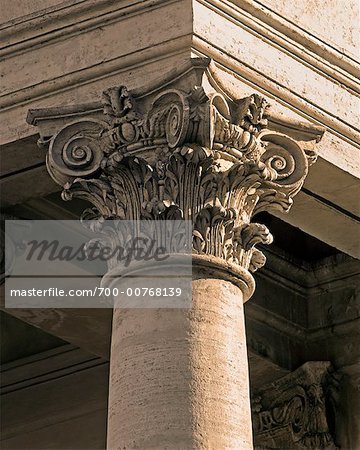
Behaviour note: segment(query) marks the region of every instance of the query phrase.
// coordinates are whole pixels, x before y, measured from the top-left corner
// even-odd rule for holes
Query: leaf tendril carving
[[[271,244],[272,236],[265,226],[251,222],[257,212],[274,210],[289,211],[293,196],[300,190],[310,165],[317,158],[313,151],[302,149],[300,144],[290,136],[269,130],[269,105],[265,98],[255,94],[240,100],[232,100],[221,92],[211,91],[195,84],[186,89],[183,83],[174,82],[171,86],[156,90],[148,95],[133,93],[124,86],[110,88],[103,93],[103,120],[85,119],[66,125],[51,138],[47,159],[48,169],[55,181],[64,187],[63,197],[66,201],[78,196],[91,202],[99,217],[105,218],[161,220],[184,219],[193,221],[193,249],[195,253],[212,255],[254,271],[265,263],[265,256],[256,248],[256,244]]]

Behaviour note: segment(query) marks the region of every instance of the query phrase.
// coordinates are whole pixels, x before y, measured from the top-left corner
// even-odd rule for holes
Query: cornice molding
[[[46,45],[62,38],[67,38],[74,34],[88,31],[94,27],[134,15],[143,13],[151,9],[162,7],[176,0],[147,0],[142,2],[132,1],[121,1],[117,3],[115,10],[113,0],[78,0],[64,3],[0,24],[0,35],[3,43],[3,48],[0,52],[1,57],[12,57],[37,45]],[[276,45],[304,60],[328,76],[359,92],[356,79],[359,75],[359,64],[350,56],[341,51],[336,49],[257,2],[245,0],[198,0],[208,7],[216,9],[219,13],[224,14]],[[75,23],[74,18],[80,19]]]
[[[226,17],[255,34],[260,36],[268,42],[308,64],[314,69],[318,70],[320,74],[336,80],[351,89],[356,93],[360,93],[360,89],[357,80],[360,75],[360,64],[350,56],[339,50],[325,43],[320,39],[291,22],[280,16],[270,9],[255,1],[241,0],[196,0],[199,2],[215,10]]]
[[[191,35],[186,35],[178,38],[174,38],[115,58],[97,63],[89,67],[71,72],[43,82],[22,88],[4,95],[0,96],[0,106],[3,111],[9,110],[42,99],[92,83],[105,78],[109,78],[115,75],[154,63],[158,63],[174,56],[178,57],[182,54],[189,53],[189,49],[191,45]]]
[[[141,98],[169,85],[185,77],[192,71],[204,72],[205,71],[211,85],[230,101],[235,101],[239,96],[239,91],[235,90],[231,84],[222,78],[222,72],[214,62],[209,58],[204,57],[200,58],[193,58],[180,64],[175,68],[164,75],[158,77],[146,86],[131,90],[133,96]],[[36,109],[29,109],[27,116],[27,121],[30,125],[41,126],[41,122],[46,123],[64,120],[68,121],[95,114],[103,115],[103,102],[99,101],[95,102],[65,106]],[[269,129],[280,132],[284,132],[302,141],[312,141],[319,142],[325,131],[323,127],[315,125],[310,122],[303,122],[287,117],[282,113],[277,112],[276,105],[273,104],[267,115],[268,125]],[[203,73],[199,74],[199,82]]]
[[[322,127],[326,127],[327,131],[339,137],[349,143],[356,148],[360,148],[360,133],[358,129],[348,124],[337,116],[313,103],[295,92],[290,90],[275,80],[247,65],[243,62],[211,44],[196,34],[193,38],[193,44],[194,54],[201,58],[208,57],[212,59],[219,68],[227,72],[232,76],[255,89],[263,95],[273,99],[308,120]]]
[[[274,331],[280,336],[285,337],[291,341],[303,346],[316,344],[320,341],[324,341],[343,336],[351,338],[355,336],[359,336],[359,328],[360,318],[351,319],[337,324],[330,324],[316,328],[306,328],[289,320],[290,319],[281,316],[252,302],[248,302],[246,306],[245,317],[253,321],[260,323],[263,328],[263,332],[267,328]],[[250,338],[248,341],[249,346],[256,352],[260,351]]]
[[[305,261],[295,260],[290,253],[286,253],[278,248],[260,248],[265,253],[267,260],[267,264],[259,276],[268,278],[289,289],[296,291],[300,294],[308,297],[323,293],[325,288],[328,293],[334,291],[346,280],[360,275],[360,261],[342,253],[325,258],[315,263],[309,263]]]
[[[0,96],[0,105],[3,111],[10,110],[53,95],[71,90],[104,78],[108,78],[139,67],[156,62],[160,62],[170,57],[181,55],[186,52],[192,37],[189,35],[154,46],[108,61],[103,62],[92,67],[84,69],[32,86]],[[327,112],[321,110],[287,89],[279,85],[275,81],[271,80],[238,62],[234,58],[203,45],[201,40],[194,38],[194,52],[199,55],[200,59],[207,55],[217,60],[218,71],[224,70],[246,85],[252,86],[255,90],[283,105],[308,120],[317,125],[320,129],[324,127],[331,133],[355,147],[360,148],[360,133],[332,116]],[[274,114],[273,122],[277,121]]]
[[[139,2],[135,0],[114,2],[113,0],[78,0],[74,2],[66,2],[21,18],[16,19],[0,25],[0,38],[3,44],[0,48],[0,57],[4,59],[14,57],[40,46],[48,45],[71,37],[114,22],[119,21],[157,9],[172,3],[178,0],[147,0]]]
[[[327,127],[329,131],[355,146],[359,146],[360,136],[357,130],[336,117],[336,113],[319,108],[315,104],[260,73],[214,48],[208,48],[205,42],[197,36],[193,36],[189,27],[189,33],[150,48],[143,48],[136,52],[96,64],[38,84],[19,89],[1,97],[0,104],[4,109],[13,109],[44,98],[88,84],[133,68],[185,52],[190,53],[192,46],[195,52],[212,57],[229,70],[233,70],[244,82],[253,86],[264,95],[271,97],[308,119]],[[356,77],[360,71],[354,61],[272,12],[266,11],[255,2],[244,0],[231,1],[201,0],[208,7],[212,8],[254,33],[261,39],[278,48],[319,73],[352,92],[359,92]],[[114,4],[109,0],[88,0],[79,2],[69,2],[33,15],[3,24],[2,29],[4,36],[9,33],[9,42],[16,36],[23,36],[17,45],[4,48],[5,53],[10,51],[19,52],[27,51],[36,47],[50,44],[58,39],[67,39],[74,33],[82,33],[109,21],[120,21],[131,16],[171,4],[175,0],[136,2],[118,2],[116,11],[113,11]],[[74,17],[79,17],[78,21],[74,23]],[[38,34],[41,28],[44,34]]]

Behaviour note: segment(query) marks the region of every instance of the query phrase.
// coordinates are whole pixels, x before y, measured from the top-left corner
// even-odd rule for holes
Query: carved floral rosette
[[[93,204],[91,215],[101,220],[111,218],[132,220],[141,219],[187,219],[193,222],[193,251],[198,254],[212,255],[254,271],[265,263],[265,256],[254,246],[259,243],[268,244],[272,242],[272,236],[266,226],[250,221],[257,212],[274,210],[288,211],[292,203],[292,198],[300,189],[306,176],[310,159],[297,142],[289,136],[271,131],[267,128],[268,102],[257,94],[238,100],[232,100],[217,92],[206,93],[202,86],[194,86],[187,90],[172,88],[162,89],[152,94],[135,97],[123,86],[106,90],[103,95],[104,120],[88,118],[67,125],[51,138],[47,159],[48,170],[56,182],[64,187],[63,196],[65,201],[78,196]]]

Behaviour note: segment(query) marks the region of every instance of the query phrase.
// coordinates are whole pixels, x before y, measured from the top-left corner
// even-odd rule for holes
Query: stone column
[[[307,125],[287,124],[283,118],[272,120],[268,102],[257,93],[241,99],[241,93],[235,98],[221,82],[221,78],[208,59],[194,59],[151,86],[131,91],[122,86],[108,89],[103,95],[103,115],[84,115],[85,107],[81,107],[82,120],[68,123],[52,137],[47,157],[48,169],[55,181],[64,187],[63,197],[66,201],[76,196],[89,200],[94,206],[90,216],[99,220],[110,218],[133,220],[185,219],[192,221],[194,262],[193,305],[190,310],[115,310],[112,334],[108,443],[108,449],[193,448],[230,448],[246,450],[252,447],[249,389],[243,310],[243,302],[249,299],[254,289],[254,282],[249,271],[255,271],[265,263],[265,257],[254,245],[271,243],[272,236],[265,226],[251,221],[256,212],[273,209],[288,211],[293,197],[301,188],[310,165],[315,159],[309,132],[304,146],[301,136]]]
[[[249,404],[249,386],[242,289],[231,281],[224,279],[220,266],[217,275],[203,267],[194,268],[192,309],[114,309],[111,356],[108,431],[108,449],[169,449],[214,448],[252,449],[251,414]],[[251,278],[247,277],[247,282],[252,283]]]

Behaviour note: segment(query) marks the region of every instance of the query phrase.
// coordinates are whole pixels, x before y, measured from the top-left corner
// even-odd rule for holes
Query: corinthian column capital
[[[211,255],[254,271],[264,264],[265,256],[254,247],[258,243],[269,244],[273,240],[269,230],[263,225],[251,221],[256,213],[275,209],[287,212],[291,206],[293,198],[303,185],[309,166],[317,158],[311,146],[323,133],[316,128],[292,123],[279,116],[275,117],[267,100],[256,93],[243,98],[240,91],[236,97],[227,90],[212,63],[206,59],[195,59],[151,86],[131,91],[124,86],[112,87],[103,92],[101,106],[92,107],[95,114],[80,109],[82,119],[75,121],[71,120],[51,137],[47,157],[48,170],[55,181],[64,187],[63,198],[68,200],[74,197],[84,198],[94,204],[93,217],[128,219],[187,219],[193,222],[193,253]],[[29,115],[31,123],[36,123],[39,118],[33,110]],[[63,108],[64,115],[71,110]]]
[[[328,425],[328,402],[325,395],[328,387],[332,371],[330,363],[325,361],[309,361],[293,372],[261,388],[258,392],[254,393],[252,404],[254,435],[255,433],[255,450],[289,448],[296,450],[314,449],[325,450],[334,450],[338,448],[335,444]]]
[[[192,224],[192,308],[114,308],[113,318],[109,396],[108,448],[239,448],[248,450],[253,449],[243,302],[251,298],[255,283],[248,270],[253,271],[264,265],[265,257],[255,246],[272,242],[272,236],[264,225],[253,222],[255,213],[277,209],[288,211],[307,174],[309,165],[315,160],[313,145],[323,132],[319,128],[291,121],[273,113],[267,100],[257,93],[244,95],[240,85],[232,93],[223,76],[208,59],[193,59],[156,82],[139,89],[129,89],[124,86],[111,87],[102,94],[102,103],[30,112],[27,120],[39,126],[42,146],[48,142],[47,165],[52,178],[64,188],[63,199],[78,197],[91,201],[93,209],[84,211],[83,217],[95,219],[160,220],[168,219],[189,220]],[[123,278],[111,271],[109,278],[116,283],[122,282]]]

